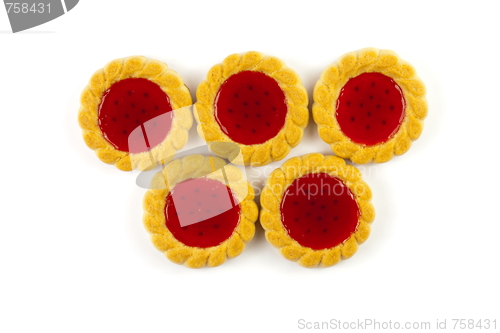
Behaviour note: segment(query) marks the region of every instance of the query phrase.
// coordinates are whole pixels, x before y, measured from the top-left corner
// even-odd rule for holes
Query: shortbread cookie
[[[356,168],[346,164],[344,160],[335,156],[325,156],[315,153],[299,157],[293,157],[271,173],[262,192],[260,221],[265,231],[266,239],[277,248],[284,257],[305,267],[331,266],[354,255],[358,248],[369,236],[371,223],[374,219],[375,212],[371,202],[372,193],[367,184],[362,180],[360,171]]]
[[[195,116],[198,122],[198,132],[207,142],[214,153],[235,163],[256,166],[261,166],[284,158],[292,148],[298,145],[302,138],[304,129],[308,122],[308,96],[299,76],[280,59],[257,52],[249,52],[242,54],[234,54],[227,57],[222,63],[211,68],[205,81],[200,84],[197,90],[197,101],[195,105]]]
[[[254,190],[239,168],[217,157],[207,157],[200,155],[191,155],[170,162],[154,178],[149,189],[144,197],[144,215],[143,220],[145,227],[151,235],[151,239],[156,248],[165,254],[172,262],[192,268],[211,267],[222,265],[228,258],[237,257],[245,249],[245,244],[253,238],[255,230],[254,224],[258,217],[258,209],[254,199]]]
[[[139,56],[133,56],[126,58],[113,60],[103,68],[94,73],[81,95],[81,105],[78,117],[80,126],[83,130],[83,137],[87,146],[95,151],[97,155],[103,162],[115,165],[119,170],[129,171],[136,168],[143,170],[159,162],[164,163],[171,159],[177,150],[181,149],[188,140],[188,132],[192,125],[191,105],[192,101],[190,93],[180,76],[160,61]]]
[[[401,59],[392,51],[367,48],[359,51],[345,54],[335,63],[325,69],[315,87],[314,94],[313,117],[318,126],[318,131],[322,139],[329,144],[337,156],[351,159],[354,163],[385,162],[391,160],[394,155],[401,155],[408,151],[413,141],[419,138],[423,128],[423,121],[427,114],[426,90],[424,85],[411,65]]]

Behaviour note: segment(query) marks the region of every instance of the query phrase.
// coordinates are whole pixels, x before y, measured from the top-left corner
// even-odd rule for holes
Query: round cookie
[[[260,220],[269,243],[276,247],[285,258],[308,268],[320,266],[325,267],[331,266],[354,255],[359,245],[368,238],[371,224],[376,214],[371,203],[371,190],[363,180],[358,169],[346,164],[344,160],[335,156],[325,156],[315,153],[287,160],[281,167],[271,173],[261,194],[261,207]]]
[[[138,56],[112,60],[103,68],[94,73],[81,95],[81,104],[78,116],[78,120],[83,132],[83,138],[88,147],[94,150],[96,154],[103,162],[115,165],[119,170],[128,171],[136,168],[142,170],[158,163],[166,163],[187,142],[188,132],[192,125],[192,117],[190,108],[192,101],[189,90],[184,84],[182,78],[161,61]]]
[[[313,117],[318,126],[319,135],[328,144],[337,156],[350,159],[356,163],[364,164],[373,161],[379,163],[386,162],[392,159],[394,155],[402,155],[409,150],[413,141],[418,139],[423,129],[423,121],[427,114],[427,104],[425,96],[425,87],[412,66],[400,58],[393,51],[368,48],[345,54],[335,63],[327,67],[322,74],[314,89]]]
[[[241,171],[236,166],[228,164],[218,157],[207,157],[200,155],[191,155],[180,159],[176,159],[170,162],[153,178],[150,188],[145,194],[143,203],[144,209],[143,221],[146,229],[151,235],[151,240],[157,249],[164,253],[166,257],[174,263],[181,264],[191,268],[212,267],[221,265],[229,258],[237,257],[245,249],[245,244],[253,238],[255,230],[254,224],[258,217],[258,209],[254,199],[254,190]]]
[[[207,142],[214,153],[235,163],[256,166],[260,166],[283,159],[302,139],[303,130],[307,125],[309,116],[307,107],[308,103],[307,93],[301,82],[300,77],[280,59],[257,52],[248,52],[243,54],[234,54],[227,57],[223,62],[212,67],[208,73],[205,81],[200,84],[197,90],[197,101],[195,105],[195,116],[198,122],[198,132]]]

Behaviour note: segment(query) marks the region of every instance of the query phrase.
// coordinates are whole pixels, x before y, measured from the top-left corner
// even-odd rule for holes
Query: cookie
[[[356,163],[362,164],[372,162],[380,163],[389,161],[396,155],[402,155],[410,149],[413,141],[418,139],[423,129],[423,121],[427,114],[426,88],[412,66],[400,58],[392,51],[367,48],[359,51],[345,54],[335,63],[327,67],[322,74],[314,89],[313,117],[318,126],[319,136],[328,144],[337,156],[350,159]]]
[[[99,159],[108,164],[114,164],[119,170],[128,171],[135,169],[144,170],[158,163],[165,163],[172,158],[176,151],[184,146],[188,138],[188,132],[192,125],[192,116],[190,108],[192,104],[191,96],[181,77],[162,62],[140,56],[112,60],[103,68],[94,73],[81,95],[81,105],[77,119],[83,131],[83,138],[88,147],[94,150]]]
[[[144,214],[143,221],[146,229],[151,235],[151,239],[156,248],[165,254],[168,259],[175,263],[184,265],[191,268],[214,267],[223,264],[227,259],[236,257],[244,250],[245,244],[253,238],[255,230],[254,224],[258,217],[258,209],[254,199],[254,191],[241,170],[217,157],[208,157],[200,155],[191,155],[180,159],[176,159],[170,162],[154,177],[150,188],[144,196]]]
[[[375,212],[371,200],[372,194],[368,185],[362,180],[360,171],[356,168],[346,164],[344,160],[335,156],[325,156],[316,153],[298,157],[294,157],[286,161],[282,166],[271,173],[262,192],[260,201],[261,205],[260,221],[265,231],[266,239],[287,259],[309,268],[319,266],[326,267],[334,265],[343,259],[349,258],[355,254],[359,245],[368,238],[371,224],[375,217]]]
[[[308,103],[308,96],[299,76],[280,59],[257,52],[249,52],[242,54],[234,54],[227,57],[222,63],[211,68],[206,78],[197,88],[197,101],[195,105],[195,116],[198,122],[198,132],[207,142],[214,153],[235,163],[256,166],[260,166],[283,159],[291,149],[299,144],[303,135],[303,130],[307,125],[309,116],[307,107]]]

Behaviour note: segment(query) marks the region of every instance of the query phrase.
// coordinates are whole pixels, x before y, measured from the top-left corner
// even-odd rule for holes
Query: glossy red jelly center
[[[219,89],[214,105],[215,113],[215,117],[222,131],[234,141],[246,145],[259,144],[263,143],[276,136],[279,131],[284,127],[287,110],[284,93],[275,80],[267,75],[260,72],[250,71],[244,71],[233,75],[226,80]]]
[[[338,98],[336,108],[336,117],[341,129],[343,133],[353,141],[359,144],[372,145],[385,142],[391,138],[398,130],[404,118],[405,101],[401,89],[393,79],[380,73],[364,73],[349,80],[342,89]]]
[[[230,189],[224,184],[216,180],[204,178],[190,179],[175,185],[169,194],[166,199],[165,214],[167,227],[176,239],[188,246],[204,248],[216,246],[229,238],[234,231],[238,223],[240,214],[240,206]]]
[[[106,139],[118,150],[133,153],[145,152],[162,142],[170,130],[173,116],[172,108],[167,94],[157,84],[142,78],[129,78],[114,83],[103,95],[99,110],[99,126]]]
[[[281,203],[281,209],[282,223],[291,238],[295,239],[300,245],[317,250],[330,248],[339,245],[349,238],[352,233],[356,230],[360,213],[358,206],[350,189],[339,179],[324,173],[308,174],[295,180],[286,190]]]

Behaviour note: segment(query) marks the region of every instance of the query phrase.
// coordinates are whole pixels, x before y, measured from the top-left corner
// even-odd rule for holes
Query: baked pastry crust
[[[212,67],[208,73],[205,81],[200,84],[197,90],[197,99],[194,110],[195,117],[198,123],[197,129],[199,134],[208,144],[210,148],[214,153],[235,163],[256,166],[262,166],[282,159],[302,140],[303,130],[307,125],[309,120],[308,103],[308,95],[297,73],[290,68],[281,60],[272,56],[267,56],[259,52],[252,51],[242,54],[233,54],[225,58],[223,62]],[[215,118],[214,111],[214,101],[221,86],[229,77],[243,71],[257,71],[268,75],[276,81],[286,97],[287,113],[285,120],[285,124],[276,136],[261,144],[246,145],[235,142],[222,131]]]
[[[391,160],[394,155],[401,155],[409,150],[413,141],[418,139],[423,129],[423,121],[427,114],[427,102],[425,96],[426,90],[424,84],[416,74],[415,69],[408,63],[401,59],[392,51],[373,48],[367,48],[345,54],[335,63],[327,67],[323,72],[320,79],[315,85],[313,97],[314,102],[312,111],[314,120],[317,124],[320,137],[329,144],[332,150],[337,156],[351,159],[354,163],[362,164],[371,162],[382,163]],[[342,132],[335,115],[336,111],[336,102],[342,89],[348,80],[361,74],[371,72],[377,72],[392,78],[401,88],[406,103],[405,116],[398,131],[388,141],[371,146],[367,146],[354,142]]]
[[[337,264],[340,260],[349,258],[355,254],[359,244],[363,243],[370,235],[370,225],[375,217],[375,211],[371,201],[372,194],[368,185],[362,180],[360,171],[356,168],[346,164],[344,160],[335,156],[324,156],[318,152],[300,157],[294,157],[288,160],[279,168],[274,170],[267,180],[260,199],[261,206],[260,221],[265,231],[266,240],[278,249],[286,259],[296,262],[300,265],[309,268],[320,266],[325,267]],[[302,246],[295,240],[291,238],[282,223],[280,205],[286,190],[294,180],[308,174],[321,172],[326,173],[341,180],[346,184],[353,194],[360,210],[357,229],[349,238],[342,243],[331,248],[318,250]]]
[[[131,56],[110,61],[104,68],[100,69],[93,74],[81,95],[81,104],[78,116],[79,124],[83,131],[83,138],[88,147],[94,150],[99,159],[108,164],[114,164],[119,170],[128,171],[135,169],[143,170],[157,163],[165,163],[172,158],[176,151],[181,149],[186,144],[188,137],[188,132],[193,122],[191,112],[192,99],[189,91],[178,74],[162,62],[141,56]],[[168,95],[174,115],[170,131],[162,142],[149,151],[140,153],[131,153],[115,149],[115,147],[107,141],[99,127],[98,118],[99,108],[103,94],[115,83],[126,78],[145,78],[157,84]]]
[[[245,244],[253,238],[255,231],[255,222],[258,217],[258,209],[254,199],[254,190],[241,171],[236,166],[228,164],[223,160],[217,157],[207,157],[200,155],[191,155],[180,159],[176,159],[167,164],[162,170],[156,174],[151,183],[150,189],[146,192],[143,202],[144,211],[143,220],[144,226],[151,236],[151,240],[155,247],[174,263],[181,264],[191,268],[200,268],[205,266],[214,267],[223,264],[227,258],[233,258],[241,254],[245,247]],[[175,185],[185,180],[204,177],[220,181],[229,187],[240,204],[240,217],[234,232],[228,239],[216,246],[205,248],[187,246],[175,238],[166,225],[164,210],[167,196]]]

